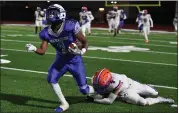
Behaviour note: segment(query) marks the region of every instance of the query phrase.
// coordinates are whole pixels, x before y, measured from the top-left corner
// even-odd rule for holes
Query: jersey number
[[[60,50],[62,50],[60,51],[64,54],[68,52],[67,51],[63,42],[61,41],[60,40],[57,44],[57,48]]]

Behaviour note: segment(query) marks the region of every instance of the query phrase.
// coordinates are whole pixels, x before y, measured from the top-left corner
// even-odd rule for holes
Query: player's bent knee
[[[47,81],[49,84],[53,83],[57,83],[59,81],[54,80],[51,76],[47,76]]]
[[[89,93],[89,89],[90,90],[88,85],[84,85],[79,87],[80,91],[83,95],[85,95]]]

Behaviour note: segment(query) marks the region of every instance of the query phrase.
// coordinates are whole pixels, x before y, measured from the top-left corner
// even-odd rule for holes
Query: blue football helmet
[[[46,13],[46,15],[47,21],[52,22],[56,22],[59,21],[57,22],[61,21],[61,22],[65,21],[66,16],[66,12],[64,8],[60,5],[56,4],[52,4],[54,5],[50,5],[47,10]]]

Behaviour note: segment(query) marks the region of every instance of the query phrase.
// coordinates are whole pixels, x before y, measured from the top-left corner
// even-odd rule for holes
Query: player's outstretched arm
[[[112,104],[117,97],[117,95],[113,93],[110,93],[108,97],[109,98],[98,99],[94,99],[94,103],[95,102],[103,104]]]
[[[42,42],[39,48],[36,48],[34,45],[30,44],[26,44],[26,48],[28,52],[33,51],[38,54],[40,55],[44,55],[46,51],[46,50],[48,47],[48,42],[44,40],[42,40]]]

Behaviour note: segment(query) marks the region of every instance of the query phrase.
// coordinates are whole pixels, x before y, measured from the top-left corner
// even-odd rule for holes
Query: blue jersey
[[[74,55],[68,52],[68,48],[70,44],[76,40],[75,34],[76,35],[80,30],[80,26],[78,22],[79,21],[77,21],[73,19],[68,19],[64,21],[61,26],[57,33],[54,33],[51,28],[51,26],[45,27],[39,34],[39,36],[41,40],[45,40],[51,44],[56,50],[57,54],[57,57],[60,58],[73,57]]]
[[[120,21],[124,21],[127,17],[126,18],[126,13],[124,12],[122,12],[120,19]]]
[[[138,20],[138,24],[141,20],[142,13],[139,13],[137,16]]]

